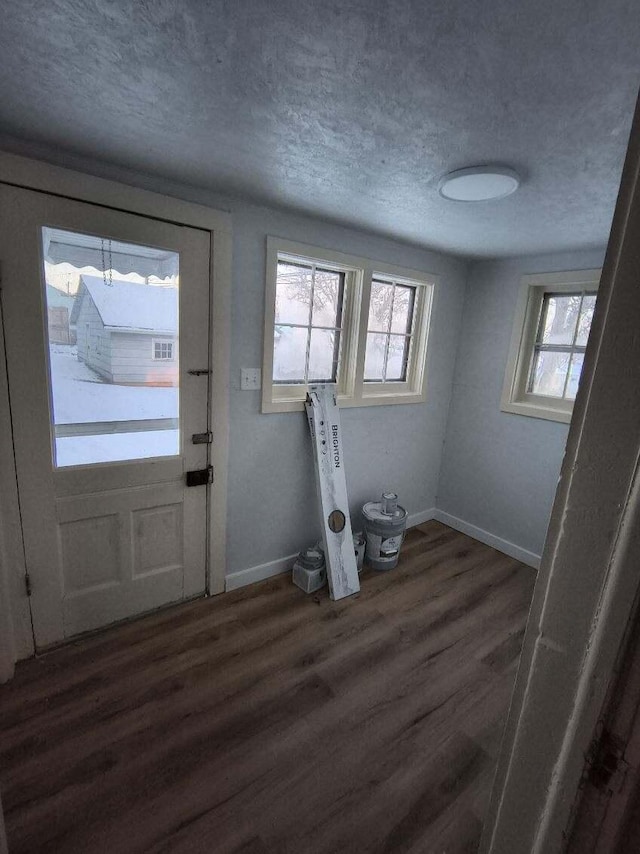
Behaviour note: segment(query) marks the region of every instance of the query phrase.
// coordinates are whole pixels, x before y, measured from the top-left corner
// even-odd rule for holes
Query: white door
[[[19,497],[35,639],[38,648],[206,591],[207,514],[210,233],[51,195],[2,185],[0,189],[0,260],[2,272],[2,301]],[[205,483],[186,488],[187,470],[201,473],[188,479]]]

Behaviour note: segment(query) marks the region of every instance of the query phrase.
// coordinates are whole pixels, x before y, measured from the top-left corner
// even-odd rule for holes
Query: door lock
[[[213,466],[210,465],[203,469],[190,471],[186,472],[186,486],[189,487],[201,486],[213,483]]]

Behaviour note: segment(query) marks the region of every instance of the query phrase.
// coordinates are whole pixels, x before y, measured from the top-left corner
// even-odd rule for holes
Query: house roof
[[[75,300],[75,295],[66,293],[47,282],[46,289],[47,308],[65,307],[72,311]]]
[[[166,334],[178,334],[178,289],[173,286],[160,286],[140,284],[116,279],[109,286],[101,277],[82,275],[70,321],[76,322],[84,299],[88,296],[92,299],[105,327],[124,332],[134,332]]]

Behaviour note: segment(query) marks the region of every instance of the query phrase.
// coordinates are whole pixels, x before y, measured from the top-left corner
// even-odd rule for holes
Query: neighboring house
[[[47,282],[46,289],[46,297],[49,337],[49,342],[57,344],[74,344],[76,340],[76,327],[69,322],[75,300],[74,295],[65,293]]]
[[[178,385],[178,288],[171,286],[153,286],[114,279],[110,285],[100,277],[82,275],[70,320],[77,325],[78,358],[111,383],[133,385]]]

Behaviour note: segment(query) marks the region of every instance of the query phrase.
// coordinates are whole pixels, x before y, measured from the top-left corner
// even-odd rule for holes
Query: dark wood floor
[[[307,597],[284,576],[212,599],[185,605],[79,642],[18,666],[14,681],[1,689],[0,777],[11,853],[182,852],[216,854],[293,854],[383,852],[426,854],[473,852],[477,848],[533,586],[534,570],[438,523],[432,521],[409,532],[398,569],[387,573],[364,572],[360,596],[334,603],[325,592]]]

